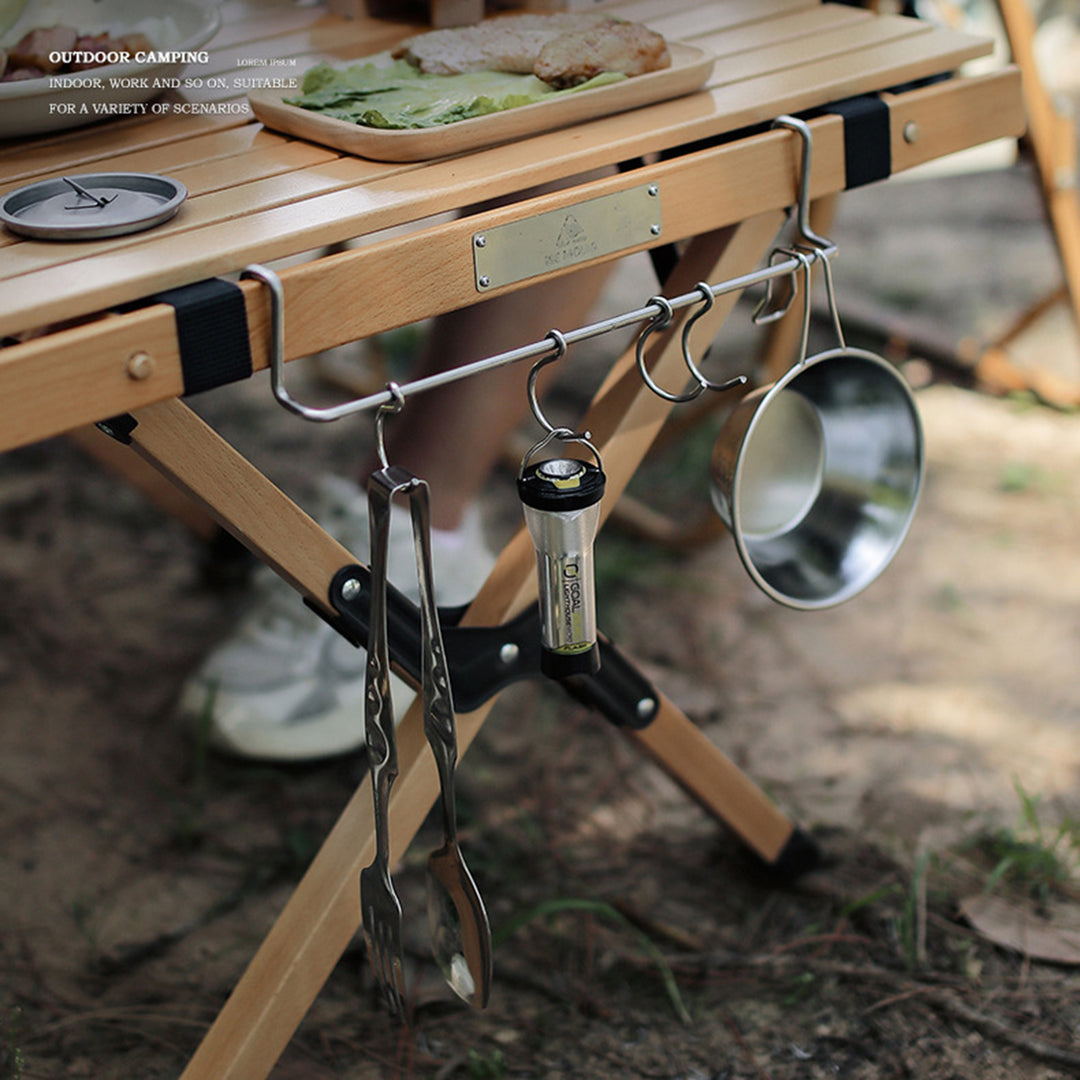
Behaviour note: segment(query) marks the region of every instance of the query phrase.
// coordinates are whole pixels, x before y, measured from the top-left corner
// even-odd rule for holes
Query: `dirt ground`
[[[753,587],[726,538],[681,554],[637,539],[614,521],[599,540],[601,623],[621,647],[822,846],[823,867],[794,882],[775,881],[613,729],[546,684],[507,691],[459,771],[463,844],[488,903],[497,942],[493,999],[486,1013],[469,1012],[444,987],[427,953],[423,861],[437,833],[428,825],[395,874],[405,907],[412,1028],[399,1031],[382,1014],[360,943],[345,955],[273,1074],[274,1078],[494,1077],[821,1078],[1048,1078],[1080,1075],[1077,883],[1071,867],[1080,839],[1080,688],[1076,659],[1080,628],[1080,429],[1076,416],[1022,396],[991,397],[950,367],[915,365],[929,463],[916,524],[891,568],[867,592],[837,609],[807,615],[778,607]],[[214,758],[171,710],[182,679],[233,623],[245,593],[201,542],[60,439],[0,458],[0,1078],[177,1076],[362,774],[363,755],[291,770]],[[952,339],[990,337],[1059,277],[1030,172],[1023,165],[987,174],[895,183],[850,194],[836,223],[838,295],[873,300]],[[367,423],[309,427],[272,404],[266,382],[257,379],[194,404],[302,504],[319,470],[348,472]],[[689,521],[710,514],[704,468],[714,433],[708,422],[646,468],[633,490]],[[1027,345],[1021,362],[1077,371],[1073,328],[1054,318]],[[515,528],[519,511],[507,471],[485,507],[493,545]],[[656,287],[638,263],[620,275],[605,303],[635,307]],[[718,342],[735,367],[752,343],[741,308]],[[564,398],[573,407],[604,362],[587,356]]]

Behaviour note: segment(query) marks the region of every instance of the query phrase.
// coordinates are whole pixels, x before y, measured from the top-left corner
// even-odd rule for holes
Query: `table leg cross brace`
[[[468,607],[439,609],[443,640],[450,668],[455,707],[465,712],[474,711],[511,683],[528,678],[541,678],[539,609],[535,603],[508,622],[490,627],[457,625]],[[646,726],[659,710],[659,694],[626,657],[601,634],[598,640],[602,664],[597,675],[575,677],[561,682],[565,689],[583,704],[595,709],[618,726],[638,729]],[[337,613],[334,618],[309,605],[355,645],[367,647],[371,596],[369,568],[355,563],[336,572],[330,585],[330,601]],[[391,663],[413,683],[419,686],[422,660],[419,608],[391,585],[387,591],[387,617]]]

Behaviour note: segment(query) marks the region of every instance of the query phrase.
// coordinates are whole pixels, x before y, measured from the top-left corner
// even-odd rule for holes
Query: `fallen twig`
[[[764,1080],[772,1080],[769,1074],[759,1063],[743,1037],[735,1021],[729,1014],[725,1013],[725,1019],[728,1026],[747,1059],[758,1074]]]

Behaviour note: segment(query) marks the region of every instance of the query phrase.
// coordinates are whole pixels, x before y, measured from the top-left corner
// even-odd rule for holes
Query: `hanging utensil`
[[[798,360],[782,378],[745,396],[727,418],[715,444],[711,465],[711,496],[717,511],[733,535],[740,558],[756,584],[775,601],[799,609],[817,609],[837,605],[867,588],[889,565],[907,533],[916,508],[923,472],[923,435],[915,400],[903,377],[885,359],[844,343],[827,259],[823,259],[832,320],[839,345],[807,359],[811,256],[797,251],[804,268],[805,287],[802,340]]]
[[[434,594],[430,533],[430,501],[427,483],[418,480],[408,489],[418,573],[422,639],[422,688],[424,731],[437,764],[443,827],[443,845],[429,856],[427,868],[428,912],[432,953],[450,988],[467,1003],[482,1008],[487,1004],[492,978],[492,952],[490,927],[483,901],[458,844],[456,816],[455,771],[457,756],[456,725],[449,670]]]
[[[371,568],[371,601],[365,693],[365,735],[372,780],[376,850],[372,863],[361,871],[360,886],[363,931],[369,959],[391,1016],[400,1019],[404,1014],[405,990],[401,936],[402,909],[390,876],[389,813],[390,791],[398,773],[395,724],[390,685],[390,664],[387,619],[387,575],[391,498],[415,482],[411,475],[387,466],[371,475],[368,486]],[[382,408],[376,417],[376,429],[381,433]]]
[[[366,739],[372,777],[376,850],[372,863],[361,872],[360,883],[363,928],[369,958],[391,1015],[400,1019],[404,1010],[404,982],[401,937],[402,907],[391,882],[388,815],[390,791],[398,772],[394,720],[389,681],[389,658],[386,634],[386,553],[389,519],[389,490],[381,486],[382,478],[373,477],[369,485],[369,510],[372,526],[372,605],[365,702]]]
[[[404,494],[410,506],[419,589],[422,648],[421,687],[424,729],[438,768],[444,844],[429,857],[427,878],[429,922],[433,955],[452,990],[472,1005],[486,1006],[493,976],[490,928],[484,904],[457,842],[455,774],[457,755],[456,726],[449,671],[434,594],[430,533],[430,494],[426,482],[387,461],[382,426],[384,415],[400,410],[402,399],[397,391],[392,405],[380,407],[376,415],[376,448],[381,466],[368,481],[371,538],[371,603],[366,721],[375,802],[376,858],[361,874],[361,896],[365,936],[373,967],[392,1016],[403,1014],[404,988],[401,942],[401,907],[390,879],[387,813],[390,787],[397,773],[395,724],[389,686],[389,657],[386,604],[388,547],[392,498]]]

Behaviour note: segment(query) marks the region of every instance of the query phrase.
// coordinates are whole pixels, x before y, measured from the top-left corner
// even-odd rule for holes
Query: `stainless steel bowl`
[[[774,600],[797,609],[814,609],[837,605],[868,587],[890,563],[909,529],[921,487],[924,457],[922,427],[912,393],[901,375],[884,359],[861,349],[835,348],[795,364],[778,382],[747,394],[724,423],[714,449],[711,468],[711,495],[717,511],[732,533],[741,559],[754,581]]]

